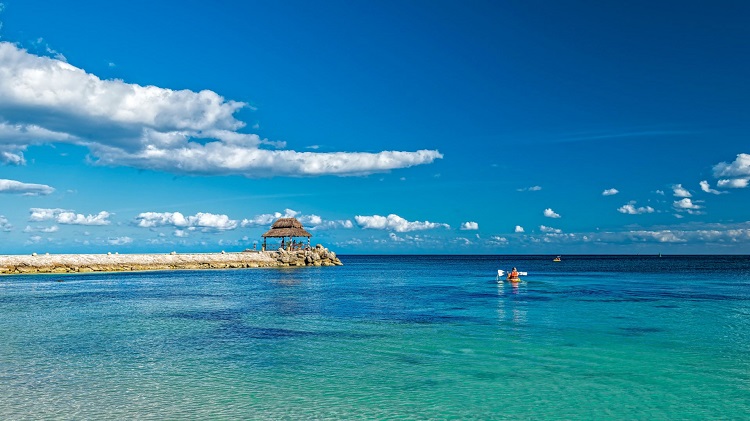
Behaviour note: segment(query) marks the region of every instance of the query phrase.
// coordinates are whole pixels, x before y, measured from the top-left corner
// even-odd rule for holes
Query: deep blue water
[[[0,419],[661,419],[746,419],[750,413],[750,256],[563,256],[563,262],[552,262],[552,256],[343,256],[344,267],[21,276],[0,277]],[[514,267],[529,274],[519,286],[496,281],[496,270]]]

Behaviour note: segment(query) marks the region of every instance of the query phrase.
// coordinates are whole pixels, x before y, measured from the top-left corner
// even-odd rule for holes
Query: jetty
[[[282,249],[275,251],[255,251],[206,253],[131,254],[58,254],[6,255],[0,256],[0,274],[72,273],[138,271],[249,268],[270,268],[316,266],[338,266],[343,265],[335,253],[319,245],[308,249],[292,251]]]
[[[109,252],[105,254],[62,254],[0,255],[0,275],[48,273],[58,274],[64,273],[109,272],[135,271],[178,270],[302,267],[307,266],[341,266],[342,263],[335,253],[319,244],[313,247],[310,244],[311,234],[304,230],[300,222],[295,218],[281,218],[275,221],[269,232],[263,234],[263,245],[261,250],[247,250],[240,252],[196,253],[180,253],[174,252],[158,254],[122,254]],[[281,244],[268,247],[267,238],[280,239]],[[300,237],[308,239],[306,243],[295,241]]]

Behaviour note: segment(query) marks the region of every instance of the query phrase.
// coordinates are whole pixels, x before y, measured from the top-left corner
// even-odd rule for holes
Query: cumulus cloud
[[[261,214],[251,218],[241,220],[241,227],[258,226],[270,226],[276,219],[284,217],[285,218],[290,218],[295,217],[300,213],[291,209],[285,209],[284,213],[277,212],[270,214]]]
[[[129,244],[133,242],[133,239],[129,237],[125,236],[123,237],[108,238],[107,242],[108,244],[117,246]]]
[[[647,241],[651,240],[662,243],[683,243],[689,241],[682,236],[680,232],[674,232],[670,230],[658,230],[652,231],[646,230],[630,231],[628,234],[634,241]]]
[[[680,197],[685,198],[692,197],[692,194],[680,184],[676,184],[672,186],[673,191],[673,195],[676,197]]]
[[[519,225],[516,225],[514,232],[517,233],[521,233],[525,232],[525,231],[523,227]]]
[[[286,208],[283,213],[279,212],[257,215],[252,218],[243,219],[241,222],[241,227],[270,226],[277,218],[297,218],[304,227],[311,230],[334,229],[340,228],[347,229],[353,228],[353,223],[349,220],[325,220],[318,215],[312,214],[308,215],[304,215],[297,211]]]
[[[389,214],[387,217],[378,215],[367,216],[355,215],[355,220],[358,225],[364,229],[368,229],[389,230],[399,232],[407,232],[421,230],[426,230],[440,228],[450,228],[449,224],[439,223],[435,223],[427,221],[409,221],[395,214]]]
[[[540,230],[544,233],[548,233],[561,234],[563,230],[550,227],[544,225],[540,225]]]
[[[0,230],[5,231],[3,232],[8,232],[12,230],[12,226],[9,222],[8,219],[4,216],[0,215]]]
[[[322,220],[320,224],[314,225],[310,228],[311,230],[332,229],[350,229],[354,227],[353,221],[349,220]]]
[[[636,201],[632,201],[625,205],[624,205],[617,209],[620,213],[633,215],[638,214],[651,213],[655,212],[654,208],[649,206],[641,207],[635,207]]]
[[[538,191],[542,190],[542,187],[540,186],[531,186],[533,187],[521,188],[520,188],[516,190],[520,192],[529,191]]]
[[[31,215],[28,220],[33,222],[50,221],[55,221],[60,224],[79,225],[87,225],[94,226],[109,225],[111,222],[107,219],[112,215],[106,211],[102,211],[95,215],[88,215],[78,214],[72,211],[58,208],[54,209],[42,208],[30,208]]]
[[[733,162],[729,163],[723,162],[716,164],[713,168],[713,173],[715,178],[726,177],[750,177],[750,154],[740,153]]]
[[[552,218],[561,218],[561,216],[555,212],[550,208],[546,208],[543,213],[545,217]]]
[[[709,193],[718,195],[719,194],[725,193],[727,192],[722,192],[711,188],[709,182],[706,180],[704,180],[699,182],[702,191]]]
[[[619,231],[603,231],[575,233],[563,233],[554,228],[544,227],[541,235],[530,234],[518,238],[520,243],[544,244],[563,243],[568,244],[591,243],[615,245],[620,244],[627,244],[629,248],[635,243],[666,243],[685,244],[689,243],[730,247],[730,250],[736,250],[737,244],[750,244],[750,221],[736,224],[686,224],[664,228],[642,229]]]
[[[749,178],[738,178],[734,179],[722,179],[717,182],[717,186],[723,188],[745,188],[748,186]]]
[[[605,196],[609,196],[618,194],[619,192],[617,189],[613,188],[609,189],[607,189],[602,192],[602,195]]]
[[[586,234],[590,241],[615,244],[620,243],[630,244],[634,243],[694,243],[734,246],[739,243],[750,243],[750,221],[738,224],[704,224],[697,226],[693,224],[661,229],[644,229],[619,232],[599,232]]]
[[[119,80],[105,80],[61,60],[34,55],[8,42],[0,42],[0,161],[7,163],[24,164],[23,152],[28,145],[61,142],[78,144],[90,148],[93,164],[132,167],[178,173],[218,175],[234,174],[250,177],[338,175],[345,176],[363,175],[430,163],[443,157],[437,150],[362,152],[298,152],[294,150],[270,150],[261,147],[285,147],[284,143],[261,139],[258,135],[238,132],[246,125],[233,115],[248,104],[226,99],[209,89],[198,92],[132,84]]]
[[[55,191],[55,189],[49,186],[41,184],[24,183],[19,181],[6,179],[0,179],[0,193],[10,193],[35,196],[36,195],[48,195]]]
[[[463,230],[478,230],[479,228],[478,224],[477,222],[473,222],[469,221],[471,222],[466,222],[462,223],[460,229]]]
[[[192,216],[185,216],[179,212],[165,212],[161,213],[153,212],[145,212],[139,214],[136,218],[138,227],[148,228],[164,226],[171,226],[179,228],[196,229],[196,228],[213,229],[221,231],[237,229],[238,223],[236,220],[231,220],[227,215],[199,212]]]
[[[24,243],[27,245],[40,243],[42,241],[42,237],[37,235],[29,237],[29,239]]]
[[[684,198],[678,201],[674,201],[673,205],[675,209],[679,212],[683,212],[694,215],[699,215],[704,213],[699,210],[703,208],[702,207],[688,198]]]
[[[673,202],[673,206],[678,209],[699,209],[702,207],[692,202],[692,200],[688,198],[683,198],[683,199]]]
[[[48,227],[36,227],[26,226],[26,228],[22,231],[25,233],[34,232],[53,233],[59,231],[59,227],[55,225]]]

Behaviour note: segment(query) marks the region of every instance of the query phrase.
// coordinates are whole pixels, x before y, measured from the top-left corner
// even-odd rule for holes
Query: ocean
[[[552,262],[552,256],[342,256],[343,267],[16,276],[0,276],[0,419],[171,419],[450,419],[473,420],[512,419],[748,419],[750,415],[750,256],[564,256],[561,262]],[[496,281],[497,269],[529,272],[518,286]]]

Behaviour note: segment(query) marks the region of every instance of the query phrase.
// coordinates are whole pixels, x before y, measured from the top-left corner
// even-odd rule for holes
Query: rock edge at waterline
[[[135,254],[56,254],[8,255],[0,256],[0,274],[71,273],[132,271],[217,269],[234,268],[262,268],[316,266],[338,266],[343,265],[334,252],[320,245],[307,250],[249,251],[239,252],[201,253]]]

